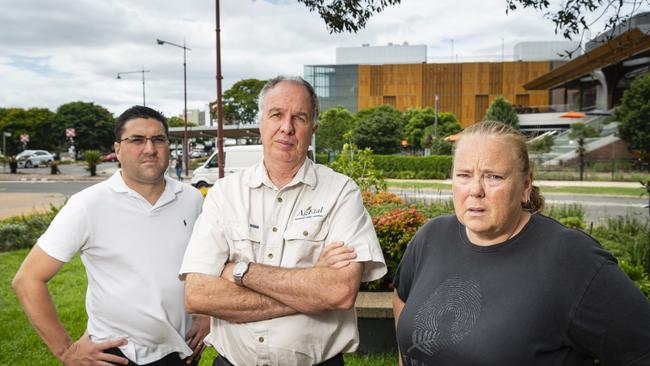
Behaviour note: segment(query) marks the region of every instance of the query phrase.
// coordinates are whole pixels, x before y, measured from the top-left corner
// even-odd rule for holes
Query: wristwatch
[[[241,261],[236,263],[233,269],[233,277],[236,284],[243,287],[244,286],[243,282],[243,278],[244,276],[247,272],[249,268],[249,262],[248,262]]]

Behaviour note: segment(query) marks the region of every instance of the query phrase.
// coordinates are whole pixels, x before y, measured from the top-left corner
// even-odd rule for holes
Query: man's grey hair
[[[258,124],[261,124],[263,116],[264,99],[265,99],[267,93],[280,83],[285,81],[297,83],[305,88],[309,95],[311,104],[311,122],[313,127],[317,124],[319,113],[319,105],[318,98],[314,89],[311,84],[299,76],[287,76],[279,75],[267,81],[267,82],[261,90],[258,97],[258,110],[256,119]]]

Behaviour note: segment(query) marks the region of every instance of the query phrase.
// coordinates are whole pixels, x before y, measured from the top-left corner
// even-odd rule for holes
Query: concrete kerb
[[[534,180],[534,185],[542,187],[609,187],[632,188],[640,188],[640,184],[637,182],[603,181],[565,181],[543,180]],[[388,182],[421,183],[435,183],[452,185],[451,179],[442,180],[438,180],[400,179],[387,179]]]

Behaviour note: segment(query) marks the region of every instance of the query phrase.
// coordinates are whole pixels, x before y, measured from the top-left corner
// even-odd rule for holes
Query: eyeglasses
[[[134,135],[127,137],[117,141],[119,143],[126,141],[129,144],[136,146],[144,146],[149,139],[155,147],[161,147],[166,145],[170,141],[166,136],[162,135],[157,135],[149,137],[142,136],[138,135]]]

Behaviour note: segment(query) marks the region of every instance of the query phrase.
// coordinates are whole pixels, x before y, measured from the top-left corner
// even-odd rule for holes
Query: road
[[[547,203],[552,204],[565,204],[576,203],[581,205],[586,209],[586,222],[598,222],[602,217],[630,214],[647,217],[648,209],[644,208],[649,201],[645,198],[600,196],[596,195],[558,194],[549,194],[545,196]],[[16,182],[0,182],[0,193],[54,193],[61,194],[67,197],[85,188],[97,183],[96,181],[62,182],[58,181],[40,182],[36,181]],[[427,202],[452,199],[450,191],[440,190],[390,189],[395,193],[408,199]]]
[[[647,217],[648,211],[646,207],[648,203],[647,198],[601,196],[597,195],[561,194],[546,194],[545,197],[546,203],[551,205],[562,204],[581,204],[585,209],[585,221],[590,222],[598,223],[603,217],[629,214],[642,217]],[[390,191],[399,195],[407,199],[426,202],[431,202],[437,200],[451,200],[451,192],[446,190],[435,190],[391,189]]]

